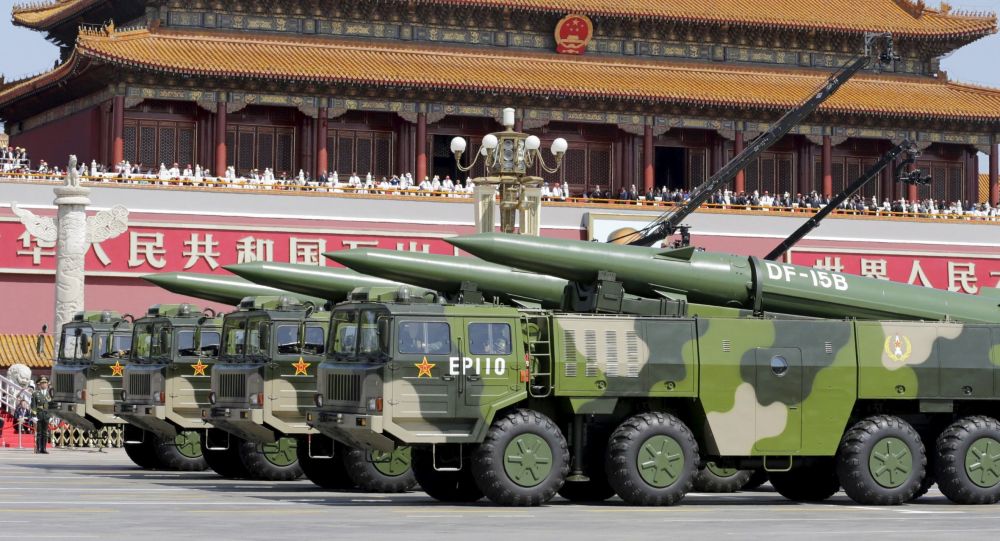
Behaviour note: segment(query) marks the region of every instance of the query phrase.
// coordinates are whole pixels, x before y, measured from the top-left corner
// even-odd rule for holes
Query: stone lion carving
[[[16,384],[22,387],[27,387],[31,379],[31,369],[27,366],[23,364],[14,364],[7,369],[7,378],[11,380]]]

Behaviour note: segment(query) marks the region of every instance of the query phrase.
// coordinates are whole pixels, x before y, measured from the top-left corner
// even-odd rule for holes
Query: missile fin
[[[696,249],[693,245],[680,248],[674,248],[663,251],[656,254],[656,258],[670,259],[686,261],[690,261],[691,258]]]
[[[529,309],[538,309],[542,307],[541,303],[536,300],[514,296],[510,296],[511,302],[516,303],[519,307]]]

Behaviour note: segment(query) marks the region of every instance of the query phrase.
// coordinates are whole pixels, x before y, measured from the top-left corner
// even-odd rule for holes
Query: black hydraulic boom
[[[683,220],[709,199],[713,193],[733,178],[754,159],[779,140],[814,111],[857,73],[873,62],[878,70],[896,60],[891,33],[870,33],[865,36],[865,53],[846,64],[830,77],[814,95],[797,107],[787,112],[764,133],[752,140],[743,151],[732,159],[713,176],[693,190],[688,201],[681,206],[665,214],[638,233],[642,236],[628,244],[643,246],[650,246],[674,234]]]

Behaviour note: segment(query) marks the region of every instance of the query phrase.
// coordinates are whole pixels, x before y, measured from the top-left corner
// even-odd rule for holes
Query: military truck
[[[308,415],[310,425],[349,445],[389,451],[401,445],[411,445],[415,477],[428,494],[443,501],[474,501],[484,496],[501,505],[537,505],[549,500],[568,482],[596,501],[616,494],[632,505],[667,505],[679,502],[691,488],[698,464],[710,460],[722,468],[766,469],[777,492],[796,501],[821,501],[843,487],[849,497],[862,504],[900,504],[919,496],[929,469],[948,498],[959,503],[993,503],[1000,499],[1000,424],[994,418],[1000,398],[1000,325],[941,322],[638,316],[570,314],[496,306],[417,303],[374,291],[333,309],[330,333],[331,358],[321,366],[316,410]]]
[[[317,470],[313,475],[323,475],[322,459],[309,457],[309,441],[304,441],[305,454],[300,461],[297,437],[315,434],[305,423],[302,407],[310,405],[315,389],[315,376],[308,369],[322,360],[329,317],[327,312],[314,312],[312,303],[308,306],[289,296],[274,297],[248,297],[240,303],[238,310],[224,316],[220,357],[211,370],[210,407],[201,409],[202,418],[215,428],[207,430],[206,443],[207,447],[231,451],[224,462],[211,465],[218,472],[236,466],[252,478],[274,480],[291,480],[300,477],[304,469]],[[229,476],[241,476],[236,471]]]
[[[114,415],[114,398],[121,388],[122,372],[131,347],[132,333],[131,317],[114,311],[79,311],[61,330],[59,340],[60,345],[52,371],[52,400],[50,407],[53,415],[80,429],[100,432],[106,427],[122,425],[123,421]],[[138,466],[149,467],[156,464],[154,459],[142,453],[143,449],[127,446],[125,451]],[[96,436],[100,445],[108,434]]]
[[[124,370],[123,387],[114,406],[115,413],[130,424],[126,428],[126,440],[129,445],[145,446],[162,465],[171,469],[190,471],[205,470],[208,466],[203,451],[200,431],[204,428],[200,409],[207,407],[210,388],[210,368],[218,355],[221,333],[222,318],[209,311],[204,312],[196,305],[186,304],[161,304],[152,306],[145,316],[134,321],[132,350]]]

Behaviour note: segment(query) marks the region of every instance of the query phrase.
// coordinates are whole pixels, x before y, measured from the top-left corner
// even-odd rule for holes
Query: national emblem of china
[[[907,336],[898,334],[887,336],[884,345],[884,351],[891,360],[895,362],[905,362],[910,356],[912,352],[912,344]]]
[[[556,26],[554,35],[558,53],[567,54],[583,54],[593,35],[593,23],[587,16],[571,14],[562,18]]]

